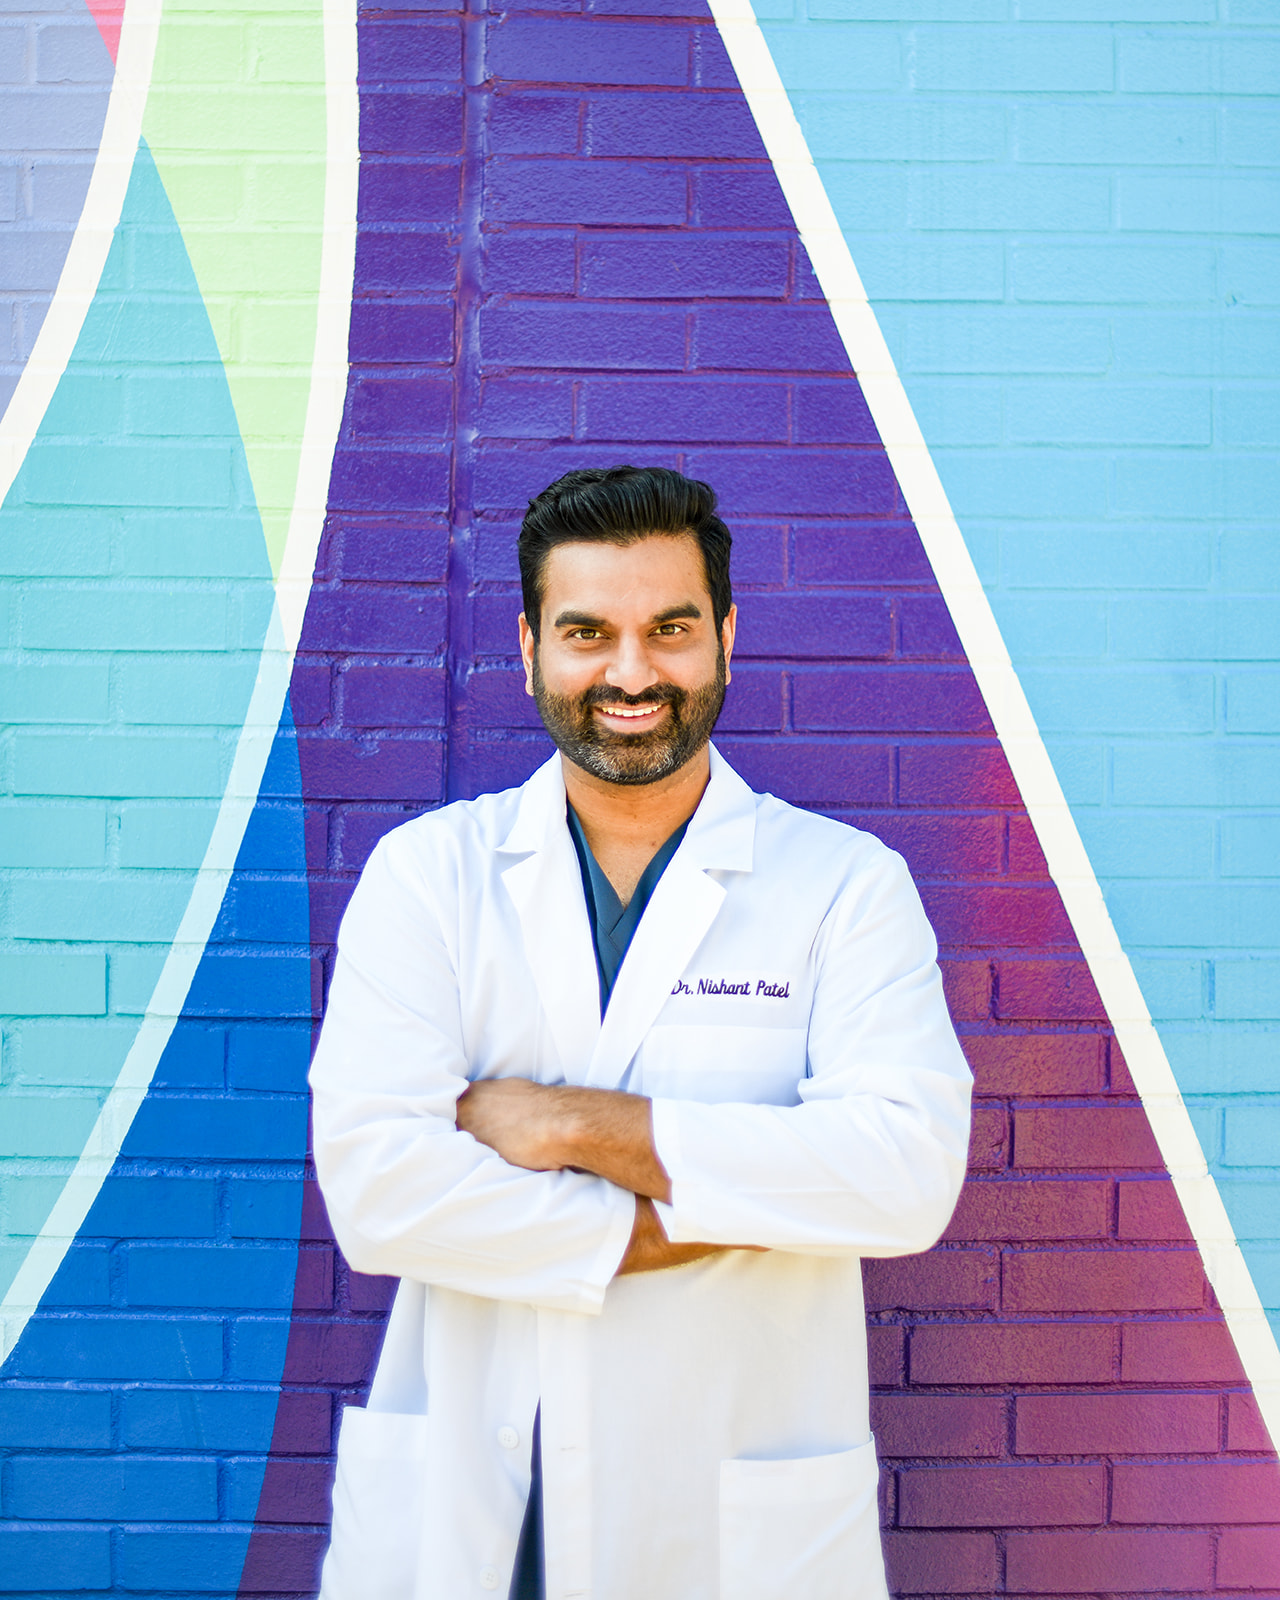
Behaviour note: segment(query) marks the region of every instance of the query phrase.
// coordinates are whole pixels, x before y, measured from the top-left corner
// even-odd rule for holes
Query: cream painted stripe
[[[75,1168],[0,1307],[0,1361],[13,1349],[75,1238],[116,1159],[184,1005],[231,876],[277,730],[301,632],[326,507],[330,471],[345,399],[349,321],[355,261],[358,160],[357,26],[355,0],[325,0],[324,19],[327,167],[318,314],[307,415],[289,534],[271,619],[248,712],[237,745],[227,788],[178,933],[171,947],[139,1032]]]
[[[1092,867],[983,589],[764,36],[748,0],[710,0],[713,14],[949,609],[1134,1080],[1273,1440],[1280,1439],[1280,1352],[1136,979],[1115,931]]]
[[[121,32],[116,67],[98,149],[84,204],[52,299],[34,345],[0,421],[0,504],[6,497],[34,439],[73,352],[89,308],[94,299],[120,217],[139,146],[142,123],[152,72],[163,0],[128,0]]]

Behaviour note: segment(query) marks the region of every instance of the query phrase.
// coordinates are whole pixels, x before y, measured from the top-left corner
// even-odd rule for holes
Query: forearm
[[[671,1195],[669,1178],[658,1158],[653,1141],[649,1099],[617,1091],[537,1084],[521,1079],[501,1079],[474,1084],[457,1102],[457,1126],[494,1150],[511,1164],[541,1171],[570,1169],[590,1173],[643,1197],[668,1201]]]

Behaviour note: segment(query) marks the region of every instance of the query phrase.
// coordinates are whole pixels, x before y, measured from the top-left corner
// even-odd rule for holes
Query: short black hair
[[[651,535],[692,535],[700,545],[717,634],[732,605],[730,566],[731,534],[716,512],[717,496],[707,484],[666,468],[621,466],[583,469],[565,474],[530,501],[518,538],[518,553],[525,615],[535,639],[539,636],[545,563],[551,550],[562,542],[597,541],[626,546]]]

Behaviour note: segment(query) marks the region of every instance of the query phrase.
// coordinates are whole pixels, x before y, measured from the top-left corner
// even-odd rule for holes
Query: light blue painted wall
[[[139,152],[116,238],[74,352],[0,515],[0,1293],[7,1289],[84,1143],[131,1046],[187,904],[216,816],[249,701],[274,599],[272,577],[223,366],[173,213],[145,145]],[[171,385],[163,412],[149,406],[147,392],[161,378]],[[135,259],[145,249],[147,282],[136,282]]]
[[[1251,0],[763,0],[760,18],[1090,851],[1120,937],[1129,952],[1269,1309],[1280,1310],[1280,1140],[1261,1135],[1280,1114],[1280,559],[1280,105],[1280,3]]]

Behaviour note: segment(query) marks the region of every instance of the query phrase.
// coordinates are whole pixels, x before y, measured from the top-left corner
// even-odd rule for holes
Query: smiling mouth
[[[615,705],[598,705],[595,709],[604,716],[626,720],[638,720],[653,716],[666,708],[668,702],[657,702],[635,707]]]

